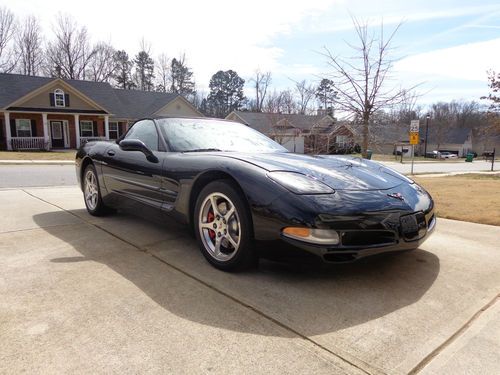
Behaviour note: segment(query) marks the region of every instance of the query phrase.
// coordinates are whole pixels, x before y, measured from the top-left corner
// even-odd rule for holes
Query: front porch
[[[89,141],[96,140],[113,140],[118,138],[128,129],[128,122],[124,120],[109,119],[109,115],[98,114],[64,113],[46,113],[6,111],[0,114],[0,149],[9,150],[43,150],[66,149],[74,149]]]

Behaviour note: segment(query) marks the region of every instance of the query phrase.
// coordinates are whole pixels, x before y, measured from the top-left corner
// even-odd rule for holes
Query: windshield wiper
[[[223,150],[215,148],[200,148],[198,149],[185,150],[181,152],[222,152]]]

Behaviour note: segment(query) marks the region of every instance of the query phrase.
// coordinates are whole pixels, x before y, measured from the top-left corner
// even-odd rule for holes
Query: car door
[[[104,153],[103,158],[102,171],[105,185],[108,192],[112,196],[119,199],[124,198],[142,203],[160,209],[164,200],[164,194],[161,189],[162,187],[162,172],[164,160],[164,152],[159,150],[159,136],[156,126],[152,120],[142,120],[135,123],[131,129],[126,133],[125,139],[137,139],[143,142],[153,153],[157,157],[157,161],[151,161],[147,159],[145,154],[140,151],[126,151],[120,148],[119,144],[113,143]]]

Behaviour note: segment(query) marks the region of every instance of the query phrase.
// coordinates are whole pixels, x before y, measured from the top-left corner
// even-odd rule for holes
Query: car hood
[[[412,181],[404,176],[378,163],[358,158],[339,156],[319,155],[315,156],[290,153],[274,153],[256,154],[228,153],[223,156],[225,156],[251,163],[269,171],[286,171],[300,173],[314,177],[336,190],[384,190],[393,188],[404,183],[412,183]]]

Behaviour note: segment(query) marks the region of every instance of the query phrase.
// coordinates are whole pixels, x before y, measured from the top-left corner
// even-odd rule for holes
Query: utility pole
[[[491,171],[494,171],[495,153],[495,148],[493,149],[492,160]]]
[[[424,158],[427,158],[427,151],[428,133],[428,128],[429,124],[430,114],[427,114],[426,119],[426,124],[425,137],[424,154]]]

